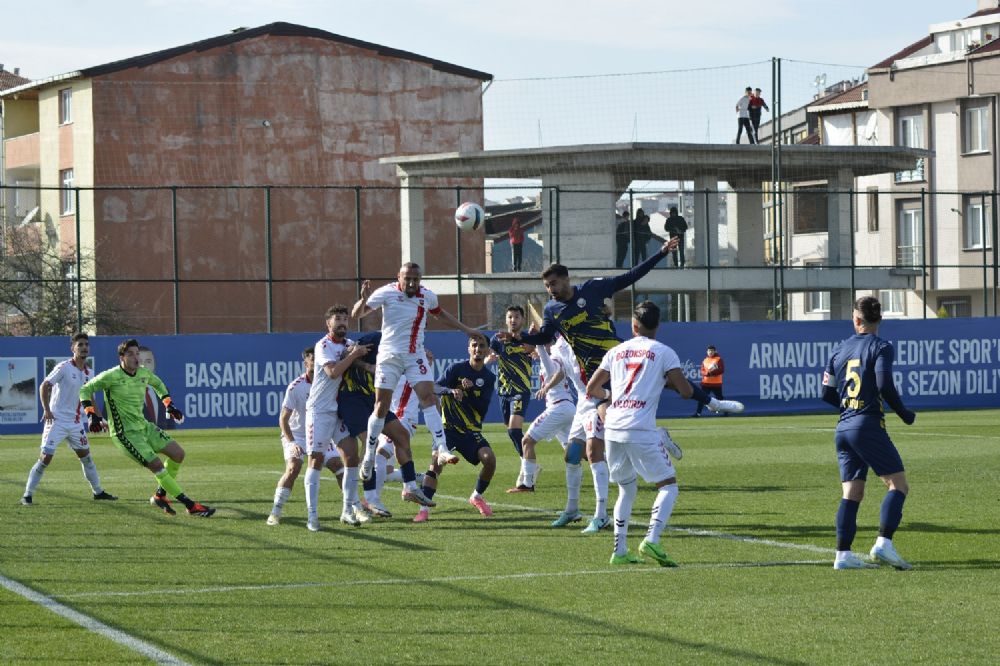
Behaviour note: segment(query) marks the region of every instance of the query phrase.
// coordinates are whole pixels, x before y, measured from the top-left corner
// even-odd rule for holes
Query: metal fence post
[[[173,306],[174,335],[180,334],[179,320],[180,316],[179,300],[180,294],[178,243],[177,204],[177,186],[171,186],[171,223],[172,245],[173,280]]]
[[[82,260],[81,237],[80,196],[80,188],[75,188],[74,196],[75,206],[76,260],[76,273],[77,329],[78,332],[82,332],[84,322],[82,300]],[[95,285],[95,317],[94,319],[95,331],[97,322],[96,311],[96,282]],[[94,264],[96,269],[96,251]]]
[[[265,259],[266,281],[266,330],[269,334],[273,332],[273,286],[271,232],[271,186],[265,186]]]

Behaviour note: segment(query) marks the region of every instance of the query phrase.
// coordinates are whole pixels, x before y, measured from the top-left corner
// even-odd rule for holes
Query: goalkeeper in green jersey
[[[179,423],[183,422],[183,414],[174,406],[163,382],[154,374],[139,364],[139,342],[133,338],[118,344],[119,366],[106,370],[84,384],[80,390],[80,401],[88,416],[90,432],[100,432],[110,429],[92,403],[95,392],[104,391],[105,402],[110,419],[111,438],[122,451],[154,474],[159,485],[149,502],[169,515],[177,514],[167,497],[167,493],[185,505],[189,516],[208,517],[214,514],[215,510],[192,500],[185,495],[176,479],[185,454],[181,446],[162,430],[145,418],[143,412],[147,386],[151,387],[163,402],[170,417]],[[167,458],[166,465],[160,460],[159,453]]]

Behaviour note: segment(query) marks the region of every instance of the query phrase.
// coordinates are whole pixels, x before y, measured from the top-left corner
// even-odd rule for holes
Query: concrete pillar
[[[571,172],[547,174],[542,177],[543,257],[543,266],[559,259],[568,266],[603,268],[613,268],[615,260],[615,203],[620,193],[610,172],[582,173]],[[558,196],[549,193],[554,186],[559,188]],[[559,225],[550,232],[550,225]]]
[[[420,187],[423,182],[421,177],[401,176],[400,217],[401,264],[411,261],[425,267],[424,196],[424,191]]]
[[[735,197],[731,197],[728,215],[729,238],[732,249],[732,266],[765,266],[763,230],[764,221],[761,192],[759,184],[745,189],[738,189]]]
[[[718,242],[719,212],[718,199],[719,183],[717,174],[701,174],[695,177],[693,197],[694,201],[694,219],[687,233],[693,235],[694,250],[692,263],[690,254],[686,265],[703,267],[708,264],[709,257],[708,252],[710,243],[712,247],[711,260],[716,266],[718,262]]]
[[[852,248],[852,240],[853,228],[851,198],[850,190],[854,187],[854,175],[851,169],[842,168],[828,178],[827,190],[828,220],[828,266],[848,268],[853,263]],[[850,319],[852,315],[854,297],[850,289],[831,290],[830,319]]]

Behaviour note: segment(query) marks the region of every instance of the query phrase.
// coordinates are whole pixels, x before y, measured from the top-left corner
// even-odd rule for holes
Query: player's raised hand
[[[370,280],[363,280],[361,287],[361,297],[365,299],[371,294],[371,284]]]
[[[349,355],[353,358],[359,358],[367,355],[370,350],[371,345],[359,344],[355,344],[349,351]]]
[[[660,252],[665,255],[669,253],[678,249],[680,240],[679,237],[674,237],[664,243],[661,247]]]

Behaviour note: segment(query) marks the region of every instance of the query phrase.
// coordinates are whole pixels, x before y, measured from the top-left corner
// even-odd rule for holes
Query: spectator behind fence
[[[665,229],[668,234],[669,239],[678,238],[678,245],[677,249],[671,252],[674,267],[685,267],[685,233],[688,228],[685,218],[679,215],[677,207],[670,207],[669,212],[670,214],[665,223]]]
[[[760,88],[755,88],[754,93],[750,100],[749,107],[749,115],[753,131],[754,142],[759,144],[759,129],[762,113],[762,109],[769,112],[769,108],[762,97]]]
[[[628,211],[623,211],[617,222],[615,231],[616,251],[616,260],[615,265],[618,269],[624,267],[631,235],[630,226],[630,220]]]
[[[736,106],[736,110],[738,114],[738,132],[735,143],[740,144],[742,134],[745,128],[748,136],[748,141],[751,145],[756,143],[756,138],[750,120],[750,104],[753,94],[752,87],[746,87],[744,96],[739,99]]]
[[[522,270],[523,244],[524,242],[524,233],[521,227],[519,219],[514,217],[508,232],[512,254],[512,270],[518,272]]]
[[[647,259],[647,245],[653,235],[649,225],[649,217],[641,207],[636,212],[634,223],[633,222],[635,247],[633,251],[633,266]]]

